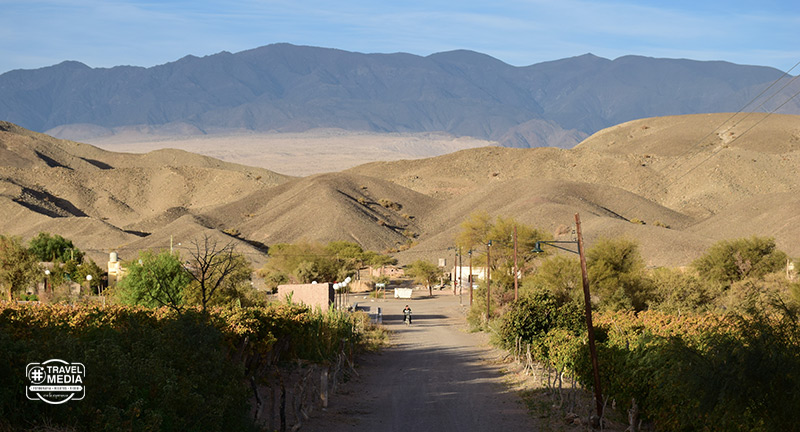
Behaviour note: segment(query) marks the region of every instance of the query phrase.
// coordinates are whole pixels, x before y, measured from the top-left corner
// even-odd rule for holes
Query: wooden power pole
[[[585,306],[585,316],[587,328],[589,347],[593,370],[594,386],[594,391],[598,421],[602,420],[603,403],[596,347],[592,321],[592,316],[588,274],[581,228],[580,216],[576,212],[575,217],[578,248],[580,259]]]

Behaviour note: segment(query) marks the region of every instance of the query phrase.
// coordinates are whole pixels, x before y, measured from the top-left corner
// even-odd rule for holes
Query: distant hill
[[[647,265],[687,265],[717,240],[755,235],[775,237],[778,247],[795,257],[800,256],[800,175],[800,116],[782,115],[706,114],[642,119],[604,129],[572,149],[544,148],[523,149],[492,147],[470,149],[427,159],[369,163],[340,172],[297,178],[175,150],[161,150],[142,155],[108,152],[86,144],[52,138],[3,121],[0,127],[0,233],[30,238],[40,231],[62,234],[101,263],[112,250],[130,260],[139,249],[168,249],[171,237],[179,249],[204,233],[236,244],[257,266],[264,262],[268,246],[281,242],[347,240],[377,251],[395,251],[402,262],[448,256],[460,223],[476,210],[513,218],[553,233],[572,223],[574,213],[580,213],[589,247],[598,237],[629,237],[639,242]]]
[[[0,75],[0,118],[36,131],[79,140],[115,133],[115,129],[142,125],[156,128],[161,133],[193,135],[235,130],[299,132],[318,127],[380,132],[423,132],[438,131],[496,141],[511,147],[552,146],[570,148],[594,132],[623,122],[646,117],[713,112],[735,112],[783,74],[772,68],[725,63],[629,56],[612,60],[586,55],[518,68],[471,50],[446,52],[423,57],[407,54],[363,54],[332,49],[275,44],[233,54],[224,52],[201,58],[190,56],[152,68],[126,66],[94,69],[73,60],[37,70],[15,70]],[[766,104],[762,109],[774,109],[800,88],[794,84],[782,90],[783,96]],[[794,100],[782,107],[781,112],[800,114],[800,102]]]

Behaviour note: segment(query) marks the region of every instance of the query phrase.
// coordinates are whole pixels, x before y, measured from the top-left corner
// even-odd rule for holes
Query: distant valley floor
[[[392,133],[356,132],[337,129],[316,129],[300,133],[237,133],[198,135],[155,135],[146,133],[130,132],[82,140],[105,150],[117,152],[144,153],[159,149],[168,148],[180,149],[216,158],[228,162],[268,169],[285,175],[300,176],[340,171],[369,162],[427,158],[446,154],[465,149],[499,145],[495,142],[466,137],[457,137],[444,133]]]

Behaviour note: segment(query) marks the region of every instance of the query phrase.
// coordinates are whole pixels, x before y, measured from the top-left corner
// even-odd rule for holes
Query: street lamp
[[[456,246],[452,247],[448,247],[447,250],[454,250],[454,255],[453,270],[451,274],[451,278],[453,286],[453,295],[456,295],[457,291],[459,287],[459,281],[457,278],[457,273],[460,279],[460,267],[456,271],[456,267],[460,265],[459,260],[461,252],[460,246]]]
[[[341,297],[339,291],[341,287],[339,282],[333,284],[333,288],[335,292],[334,307],[335,309],[340,310],[341,310]]]
[[[459,245],[458,252],[458,285],[459,301],[459,305],[462,305],[463,291],[462,268],[462,257],[461,248]]]
[[[486,310],[486,319],[488,324],[490,316],[490,285],[491,281],[490,274],[490,252],[492,244],[492,240],[488,240],[487,245],[487,261],[486,274],[487,280],[486,278],[487,288],[487,294],[486,303],[487,301]]]
[[[86,276],[87,284],[87,290],[91,295],[91,285],[92,275],[88,275]]]
[[[48,284],[48,278],[51,273],[49,269],[45,269],[44,274],[45,274],[44,285],[44,290],[45,294],[47,292]]]
[[[519,272],[518,267],[518,231],[517,226],[515,223],[513,234],[514,256],[514,301],[518,300],[518,276]]]
[[[585,257],[580,218],[577,212],[575,217],[577,240],[573,241],[537,241],[532,252],[537,253],[543,252],[540,245],[547,245],[579,255],[582,275],[582,282],[584,294],[585,310],[585,318],[587,327],[588,339],[594,378],[594,390],[596,402],[596,407],[598,419],[602,418],[603,405],[602,394],[600,384],[599,370],[592,319],[590,295],[586,261]],[[577,244],[577,251],[559,245],[562,244]]]
[[[473,286],[472,263],[472,249],[469,249],[468,253],[469,259],[469,273],[468,277],[469,289],[469,301],[470,307],[472,306],[473,302]]]

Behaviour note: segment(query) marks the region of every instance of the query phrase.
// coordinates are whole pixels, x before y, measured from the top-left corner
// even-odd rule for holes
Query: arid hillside
[[[548,148],[527,149],[487,148],[467,150],[427,160],[368,164],[354,168],[350,172],[387,179],[414,190],[440,198],[445,202],[430,219],[430,236],[424,236],[417,250],[437,250],[452,242],[458,223],[473,210],[485,210],[492,214],[513,216],[527,223],[551,230],[572,223],[574,212],[580,212],[584,223],[584,233],[589,241],[600,236],[624,236],[638,240],[650,265],[686,265],[718,239],[756,235],[775,237],[780,248],[797,257],[800,251],[796,240],[800,234],[800,201],[796,198],[800,183],[800,116],[752,114],[710,114],[645,119],[625,123],[599,132],[571,150]],[[402,255],[418,256],[413,248]]]
[[[179,150],[161,150],[139,155],[112,152],[31,132],[9,123],[0,123],[0,232],[29,238],[42,230],[72,238],[98,262],[104,262],[107,252],[118,251],[123,259],[134,258],[136,250],[151,248],[183,247],[203,233],[236,243],[258,265],[264,262],[268,246],[279,242],[349,240],[378,251],[404,250],[396,254],[401,262],[450,256],[458,224],[476,210],[514,218],[554,233],[572,224],[575,212],[581,213],[584,234],[589,245],[600,236],[623,236],[637,240],[649,265],[687,265],[717,239],[755,235],[776,237],[778,246],[793,256],[800,256],[800,175],[800,116],[708,114],[636,120],[600,131],[571,150],[552,148],[519,149],[492,147],[470,149],[427,159],[369,163],[340,172],[291,178],[267,170],[233,164]]]

